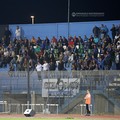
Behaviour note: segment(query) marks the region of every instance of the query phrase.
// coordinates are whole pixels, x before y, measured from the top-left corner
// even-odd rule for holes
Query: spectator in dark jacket
[[[8,46],[10,43],[10,38],[12,34],[10,30],[9,31],[8,27],[5,28],[4,37],[4,41],[6,46]]]
[[[99,38],[100,32],[100,31],[99,27],[95,26],[93,29],[93,32],[94,36],[95,36]]]
[[[58,64],[58,70],[60,71],[64,70],[64,63],[61,59]]]
[[[55,71],[56,67],[56,65],[54,61],[53,63],[52,59],[49,64],[49,70],[51,71]]]
[[[112,36],[113,42],[116,34],[116,28],[114,24],[113,25],[111,29],[110,29],[112,33]]]

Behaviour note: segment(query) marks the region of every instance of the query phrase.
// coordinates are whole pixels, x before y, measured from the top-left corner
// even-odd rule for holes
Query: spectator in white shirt
[[[49,69],[49,65],[46,60],[45,62],[44,60],[44,64],[42,65],[43,69],[44,72],[45,70],[44,75],[45,79],[47,77],[48,79],[48,72],[47,72]]]
[[[38,71],[42,71],[42,66],[38,61],[38,64],[36,66],[36,70]]]
[[[45,62],[44,60],[44,64],[42,65],[43,69],[43,71],[48,71],[49,69],[49,65],[46,60]]]
[[[38,64],[36,66],[37,73],[38,75],[38,79],[41,80],[41,76],[42,66],[39,61]]]
[[[21,38],[21,30],[19,26],[16,27],[15,36],[17,40],[20,40]]]

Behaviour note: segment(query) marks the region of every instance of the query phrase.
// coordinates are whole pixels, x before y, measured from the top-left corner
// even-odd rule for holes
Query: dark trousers
[[[87,115],[90,115],[90,108],[89,104],[86,104],[86,107]]]

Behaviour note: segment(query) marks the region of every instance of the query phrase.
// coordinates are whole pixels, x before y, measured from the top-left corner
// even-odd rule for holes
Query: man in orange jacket
[[[85,115],[90,116],[90,109],[91,99],[91,95],[89,90],[87,90],[87,93],[84,98],[85,100],[86,108],[87,114]]]

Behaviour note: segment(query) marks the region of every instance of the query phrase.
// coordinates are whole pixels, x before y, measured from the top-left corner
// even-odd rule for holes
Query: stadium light
[[[36,17],[32,16],[31,15],[32,23],[33,25],[34,23],[34,18]]]
[[[70,16],[70,0],[68,0],[68,18],[67,16],[68,22],[68,39],[69,37],[70,32],[69,34],[69,28]]]

